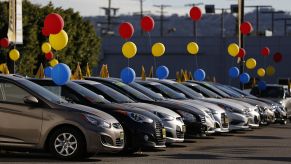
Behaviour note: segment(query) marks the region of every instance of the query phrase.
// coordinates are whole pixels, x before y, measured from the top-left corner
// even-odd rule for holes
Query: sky
[[[184,4],[195,3],[199,3],[201,2],[205,4],[215,4],[217,8],[229,8],[230,5],[237,3],[237,0],[144,0],[144,11],[150,11],[151,13],[158,14],[158,9],[152,6],[157,5],[164,4],[172,6],[164,10],[167,11],[167,14],[172,14],[176,13],[180,15],[184,15],[188,12],[188,8]],[[104,15],[104,11],[99,8],[108,6],[108,0],[30,0],[33,3],[43,5],[47,4],[50,1],[57,7],[62,7],[65,9],[72,8],[76,11],[80,12],[81,16],[89,16]],[[291,12],[291,0],[245,0],[246,5],[269,5],[273,6],[277,10],[283,10],[287,12]],[[135,12],[139,12],[139,0],[112,0],[112,7],[120,8],[118,14],[131,14]],[[246,9],[247,12],[252,9]]]

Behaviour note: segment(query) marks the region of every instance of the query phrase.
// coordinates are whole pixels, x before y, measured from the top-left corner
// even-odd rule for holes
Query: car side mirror
[[[33,96],[29,95],[30,96],[25,96],[23,99],[25,104],[34,105],[38,104],[39,100],[38,102],[38,99]]]

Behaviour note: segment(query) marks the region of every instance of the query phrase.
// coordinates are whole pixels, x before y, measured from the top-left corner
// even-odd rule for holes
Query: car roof
[[[14,74],[0,74],[0,77],[13,80],[16,80],[25,78],[25,77],[20,75]]]
[[[162,82],[166,83],[173,84],[179,83],[177,82],[172,80],[166,79],[160,80],[155,78],[151,78],[148,80],[158,82],[164,83]]]
[[[138,82],[144,83],[152,85],[160,85],[160,83],[152,81],[142,80],[135,80]]]
[[[73,82],[75,82],[79,84],[87,84],[91,85],[98,84],[102,84],[100,83],[95,81],[89,80],[73,80]]]

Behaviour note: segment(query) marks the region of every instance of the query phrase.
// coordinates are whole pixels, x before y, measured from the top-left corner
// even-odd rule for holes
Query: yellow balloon
[[[152,47],[152,55],[156,57],[158,57],[162,56],[165,52],[165,46],[161,43],[155,43]]]
[[[11,60],[16,61],[20,58],[20,54],[18,50],[16,49],[14,49],[9,52],[9,56]]]
[[[51,45],[47,42],[46,42],[42,44],[41,48],[43,53],[45,53],[45,54],[50,52],[51,50]]]
[[[266,74],[269,76],[273,76],[274,75],[276,71],[275,67],[271,66],[268,66],[266,69]]]
[[[66,46],[68,42],[68,37],[67,33],[63,30],[62,30],[57,34],[51,34],[49,37],[49,41],[51,45],[52,48],[56,50],[61,50],[66,47]]]
[[[187,46],[187,50],[190,54],[194,55],[198,54],[199,50],[199,48],[198,44],[194,42],[190,42],[190,44],[189,42]]]
[[[59,63],[57,59],[53,59],[48,63],[53,67]]]
[[[135,56],[137,52],[137,48],[135,44],[132,42],[127,42],[123,44],[122,48],[122,52],[125,57],[129,59],[130,58],[131,58]]]
[[[238,54],[240,50],[239,46],[235,43],[233,43],[229,45],[228,48],[228,52],[231,56],[236,57]]]
[[[264,68],[259,68],[257,71],[258,76],[263,77],[265,76],[266,72]]]
[[[249,58],[246,62],[246,67],[249,69],[254,69],[256,66],[256,60],[253,58]]]

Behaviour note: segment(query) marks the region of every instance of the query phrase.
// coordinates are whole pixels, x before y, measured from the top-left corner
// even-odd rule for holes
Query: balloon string
[[[157,60],[155,56],[154,58],[154,70],[156,70],[157,65],[157,61],[155,60]]]
[[[195,58],[196,66],[196,70],[198,67],[198,58],[196,54]]]

